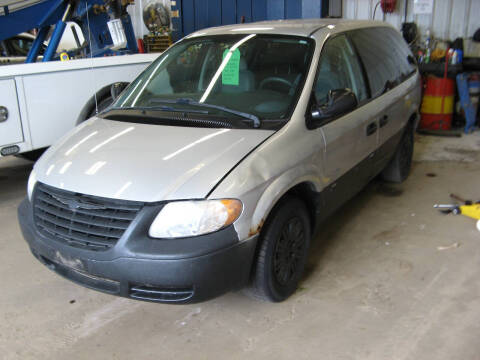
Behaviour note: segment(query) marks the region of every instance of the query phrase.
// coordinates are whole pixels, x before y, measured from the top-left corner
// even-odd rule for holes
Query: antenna
[[[95,113],[98,114],[98,106],[97,95],[95,89],[96,89],[95,82],[95,77],[93,73],[93,58],[92,43],[90,26],[89,17],[89,13],[88,8],[87,1],[85,1],[86,12],[87,18],[87,23],[89,42],[90,51],[91,67],[90,67],[92,74],[93,84],[93,88],[95,103]]]

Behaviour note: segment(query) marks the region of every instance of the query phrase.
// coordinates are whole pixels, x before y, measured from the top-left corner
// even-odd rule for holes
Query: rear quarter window
[[[411,53],[407,45],[398,33],[393,29],[382,27],[372,28],[361,29],[351,32],[350,36],[361,58],[365,68],[369,82],[372,97],[375,98],[399,84],[415,71],[415,65],[411,64],[408,59]]]
[[[407,44],[404,40],[402,36],[396,30],[386,28],[386,33],[391,42],[389,43],[395,56],[396,61],[401,72],[401,77],[402,75],[404,79],[416,71],[416,64],[409,60],[410,57],[413,61],[413,55],[410,50]]]

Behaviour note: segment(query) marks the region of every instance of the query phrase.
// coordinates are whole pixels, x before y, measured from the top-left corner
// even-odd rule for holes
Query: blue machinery
[[[308,18],[319,18],[328,16],[330,5],[328,0],[226,0],[176,0],[172,5],[173,40],[177,40],[197,30],[208,27],[246,22],[250,22],[266,20],[289,19]]]
[[[114,54],[138,52],[137,46],[130,17],[126,11],[127,6],[134,0],[26,0],[32,5],[16,10],[10,5],[0,7],[0,41],[34,28],[40,29],[37,38],[25,62],[35,62],[44,41],[52,25],[56,26],[42,61],[49,61],[53,57],[66,25],[66,21],[75,21],[81,28],[85,38],[88,42],[85,55],[100,56]],[[311,0],[307,1],[295,0],[176,0],[172,5],[173,39],[177,40],[190,33],[206,27],[264,20],[302,18],[316,18],[328,16],[329,11],[329,0]],[[125,51],[116,52],[108,48],[113,43],[106,23],[113,18],[121,20],[127,40],[127,47]],[[11,0],[13,4],[19,1]]]
[[[54,25],[54,29],[42,61],[50,61],[54,56],[65,29],[67,21],[75,21],[80,27],[87,42],[85,49],[85,54],[94,57],[138,52],[137,46],[130,17],[125,10],[131,1],[113,0],[44,0],[20,9],[10,11],[11,4],[0,8],[0,41],[16,35],[22,32],[37,28],[38,34],[27,56],[26,63],[35,62],[52,25]],[[113,44],[108,27],[108,21],[114,19],[121,19],[127,42],[126,50],[116,51],[109,49]]]

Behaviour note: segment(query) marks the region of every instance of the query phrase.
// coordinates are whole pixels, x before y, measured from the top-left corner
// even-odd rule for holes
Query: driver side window
[[[341,35],[327,41],[322,50],[320,57],[319,68],[316,83],[314,89],[317,101],[319,105],[325,104],[330,90],[343,89],[349,89],[357,96],[358,103],[367,98],[367,92],[361,68],[356,55],[351,45],[345,35]]]

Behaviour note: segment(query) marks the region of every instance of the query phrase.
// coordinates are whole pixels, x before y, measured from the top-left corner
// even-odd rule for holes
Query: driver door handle
[[[376,122],[373,122],[369,124],[366,129],[366,135],[369,136],[375,133],[376,132],[378,127]]]

